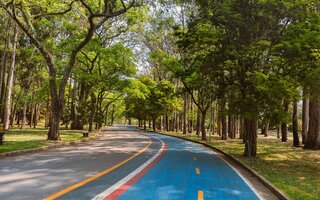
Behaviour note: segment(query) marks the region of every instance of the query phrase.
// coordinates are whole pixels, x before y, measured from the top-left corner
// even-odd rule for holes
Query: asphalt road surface
[[[0,159],[0,200],[63,199],[73,199],[77,200],[88,199],[100,199],[141,200],[145,199],[156,200],[167,200],[184,199],[188,200],[217,199],[248,199],[253,200],[261,198],[254,187],[234,169],[222,159],[210,150],[200,145],[175,138],[149,133],[143,133],[130,126],[118,126],[102,130],[105,134],[98,140],[87,143],[38,153]]]

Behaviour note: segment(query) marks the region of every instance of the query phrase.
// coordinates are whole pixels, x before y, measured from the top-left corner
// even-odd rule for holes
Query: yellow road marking
[[[204,196],[203,191],[199,190],[198,191],[198,200],[204,200]]]
[[[193,160],[196,160],[196,157],[193,157]]]
[[[200,169],[198,168],[196,168],[196,174],[200,174]]]
[[[119,167],[124,164],[136,157],[148,149],[152,142],[150,138],[148,138],[149,140],[148,144],[142,149],[138,152],[127,159],[105,170],[93,176],[82,181],[78,183],[68,187],[60,191],[45,198],[42,200],[52,200],[80,187],[88,183],[93,181],[93,180],[97,179],[102,176]]]

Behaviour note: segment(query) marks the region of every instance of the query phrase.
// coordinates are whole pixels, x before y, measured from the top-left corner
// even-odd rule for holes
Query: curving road
[[[0,159],[0,199],[10,200],[37,199],[73,199],[77,200],[86,199],[107,199],[134,200],[148,199],[152,200],[199,199],[249,199],[253,200],[261,198],[250,183],[222,159],[210,150],[200,145],[175,138],[149,133],[142,133],[133,127],[119,126],[102,130],[106,133],[98,140],[79,145],[68,147],[22,156]]]
[[[210,150],[200,145],[180,139],[150,133],[147,135],[159,138],[169,145],[166,154],[161,161],[134,185],[121,195],[118,199],[123,200],[161,199],[162,200],[168,199],[172,200],[191,199],[221,199],[225,200],[229,199],[238,200],[253,200],[261,198],[255,192],[253,186],[249,186],[245,180],[228,164]]]

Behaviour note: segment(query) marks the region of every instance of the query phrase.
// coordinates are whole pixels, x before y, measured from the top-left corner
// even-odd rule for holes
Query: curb
[[[281,200],[289,200],[290,198],[285,194],[274,186],[270,182],[260,175],[254,170],[250,168],[234,157],[215,147],[209,145],[205,143],[199,141],[195,141],[185,138],[179,136],[171,135],[167,135],[167,134],[150,131],[151,132],[162,135],[172,137],[181,139],[195,143],[200,144],[212,150],[222,154],[222,155],[226,157],[235,164],[246,170],[248,172],[255,178],[256,178],[267,188],[272,192]],[[228,160],[225,161],[229,162]]]
[[[47,146],[46,146],[35,148],[30,149],[13,151],[4,153],[0,153],[0,159],[3,158],[17,156],[29,153],[33,153],[37,152],[44,151],[51,149],[59,148],[63,147],[70,146],[74,145],[91,141],[96,139],[101,136],[101,134],[100,132],[99,134],[100,130],[96,135],[90,138],[86,138],[82,140],[78,140],[69,142],[60,142],[60,143]]]

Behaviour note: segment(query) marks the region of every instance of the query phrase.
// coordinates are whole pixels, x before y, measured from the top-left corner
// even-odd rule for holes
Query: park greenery
[[[276,130],[276,140],[308,153],[308,150],[320,150],[320,4],[318,0],[259,0],[255,1],[235,0],[103,0],[0,0],[0,52],[1,56],[0,77],[0,110],[1,122],[8,136],[17,128],[36,127],[43,123],[48,132],[46,137],[48,141],[58,141],[62,139],[60,129],[86,130],[91,131],[116,123],[135,124],[146,129],[151,126],[154,131],[181,132],[185,135],[194,133],[203,141],[208,140],[208,134],[217,136],[216,140],[223,141],[238,138],[242,148],[242,156],[258,157],[258,133],[268,138],[268,129]],[[292,132],[293,140],[288,140],[288,131]]]
[[[47,140],[61,140],[59,130],[61,126],[73,129],[87,129],[91,131],[123,119],[129,123],[137,119],[139,126],[152,126],[154,130],[182,130],[184,134],[195,131],[203,140],[207,140],[207,131],[221,135],[222,141],[239,135],[245,145],[244,156],[256,156],[258,127],[266,137],[270,128],[276,129],[282,142],[287,142],[288,127],[292,130],[294,137],[293,146],[301,147],[300,132],[304,149],[320,149],[320,106],[319,102],[320,94],[318,77],[320,70],[320,25],[319,4],[316,0],[300,1],[240,1],[236,0],[218,1],[98,1],[81,0],[61,1],[9,1],[1,0],[1,55],[0,84],[2,125],[5,130],[17,125],[22,128],[27,125],[36,127],[39,121],[45,121],[45,127],[49,128]]]

